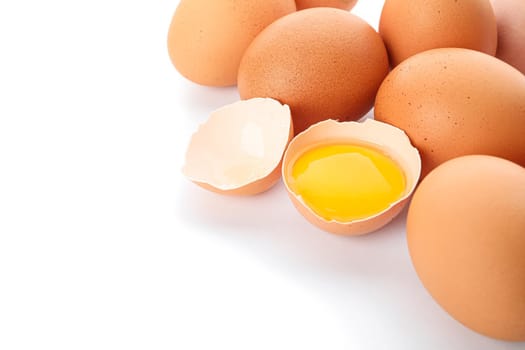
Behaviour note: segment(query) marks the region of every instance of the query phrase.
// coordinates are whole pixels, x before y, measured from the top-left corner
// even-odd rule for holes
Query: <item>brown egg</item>
[[[417,53],[434,48],[456,47],[465,48],[481,51],[495,56],[497,43],[497,29],[495,16],[489,0],[435,0],[431,1],[413,0],[386,0],[380,17],[379,31],[384,41],[388,51],[391,65],[396,66],[405,59]]]
[[[212,1],[202,0],[181,0],[174,14],[168,33],[168,50],[172,63],[181,74],[190,80],[203,85],[214,86],[236,85],[239,63],[245,50],[258,33],[278,18],[295,11],[296,7],[294,0],[267,0],[263,1],[251,0],[216,0]]]
[[[423,163],[423,176],[443,162],[461,155],[474,154],[488,154],[508,159],[525,166],[525,76],[509,65],[493,57],[476,51],[464,49],[436,49],[421,53],[408,59],[395,68],[384,81],[377,94],[375,108],[375,118],[398,127],[405,131],[421,154]]]
[[[417,273],[421,281],[433,298],[455,319],[475,331],[494,338],[516,341],[525,341],[525,169],[509,161],[489,156],[473,155],[453,159],[438,167],[425,178],[416,190],[410,205],[407,220],[407,237],[410,254]]]
[[[525,74],[525,1],[521,0],[491,0],[496,17],[498,29],[498,46],[496,56],[502,60],[510,64]]]
[[[410,143],[409,139],[403,131],[390,125],[370,119],[360,122],[338,122],[334,120],[327,120],[317,123],[295,137],[290,143],[284,155],[282,166],[282,177],[290,198],[295,207],[309,222],[323,230],[332,233],[342,235],[357,235],[369,233],[383,227],[399,214],[412,194],[418,182],[421,168],[421,160],[417,150]],[[301,156],[316,147],[325,145],[357,145],[378,151],[392,159],[402,172],[404,180],[404,185],[399,196],[381,210],[359,218],[347,220],[343,220],[339,218],[326,218],[317,208],[298,192],[294,177],[294,168]],[[330,169],[325,169],[324,176],[319,182],[309,183],[316,188],[307,188],[305,191],[328,200],[326,210],[336,216],[341,204],[348,210],[354,204],[358,207],[363,207],[363,202],[358,198],[363,197],[370,202],[376,200],[379,189],[368,187],[375,182],[367,180],[363,183],[359,180],[360,174],[353,175],[347,172],[343,172],[344,164],[343,158],[336,158],[335,173],[330,173]],[[355,191],[361,193],[342,193],[352,187],[359,187]],[[316,164],[311,165],[319,167],[321,159],[316,159]],[[336,185],[337,179],[343,179],[343,184]],[[364,169],[359,167],[360,173],[364,173]],[[352,181],[361,185],[351,185]],[[375,162],[368,158],[366,162]],[[322,198],[314,198],[318,201]],[[367,186],[371,191],[367,191]]]
[[[331,118],[342,120],[357,120],[371,109],[378,88],[388,71],[388,61],[386,51],[380,36],[366,22],[346,11],[330,8],[314,8],[296,12],[280,19],[268,26],[252,43],[246,51],[239,68],[238,85],[241,98],[246,99],[254,97],[270,97],[289,105],[292,111],[294,130],[298,132],[319,121]]]
[[[281,160],[293,133],[290,111],[289,107],[271,99],[256,98],[244,101],[240,101],[223,107],[211,113],[209,119],[193,134],[186,153],[186,161],[182,172],[187,178],[205,189],[221,194],[234,195],[252,195],[268,190],[280,179]]]
[[[297,9],[300,10],[308,8],[317,7],[330,7],[337,8],[345,10],[349,10],[353,8],[358,0],[296,0]]]

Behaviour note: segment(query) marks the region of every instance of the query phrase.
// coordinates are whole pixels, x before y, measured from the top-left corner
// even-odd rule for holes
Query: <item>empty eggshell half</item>
[[[384,226],[400,213],[417,185],[421,170],[421,160],[417,149],[411,145],[408,137],[402,130],[388,124],[370,119],[360,122],[340,122],[333,120],[326,120],[313,125],[295,137],[290,143],[283,158],[282,173],[283,179],[290,198],[296,208],[309,222],[327,232],[342,235],[359,235],[374,231]],[[363,146],[379,151],[389,157],[400,167],[405,177],[405,188],[401,196],[382,211],[366,218],[345,222],[334,220],[327,220],[314,212],[298,194],[294,193],[291,184],[293,180],[292,171],[295,162],[306,152],[316,147],[335,144],[343,144]]]
[[[211,113],[210,117],[192,136],[186,155],[186,160],[182,173],[189,179],[204,188],[218,193],[236,195],[248,195],[260,193],[272,187],[280,178],[280,167],[283,154],[293,134],[293,129],[289,107],[269,98],[254,98],[249,100],[241,101],[225,106]]]

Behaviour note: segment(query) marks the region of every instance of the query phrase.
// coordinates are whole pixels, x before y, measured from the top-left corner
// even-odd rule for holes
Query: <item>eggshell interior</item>
[[[279,165],[292,133],[291,115],[289,107],[269,98],[256,98],[237,102],[214,111],[206,122],[200,126],[197,132],[193,134],[186,155],[186,162],[183,168],[183,174],[192,181],[209,186],[219,191],[227,191],[241,188],[269,176]],[[260,192],[268,188],[260,188],[250,193]]]
[[[362,122],[338,122],[334,120],[328,120],[317,123],[295,137],[289,145],[283,160],[283,179],[291,200],[302,215],[313,224],[326,231],[337,234],[350,235],[364,234],[378,229],[393,219],[402,209],[418,182],[421,170],[421,160],[417,149],[412,146],[407,136],[402,130],[388,124],[369,119]],[[289,181],[292,177],[293,166],[298,158],[305,152],[312,148],[322,145],[335,143],[364,145],[378,150],[388,155],[397,162],[404,172],[406,180],[406,188],[402,196],[385,210],[367,218],[348,222],[328,221],[318,215],[308,206],[304,202],[301,197],[294,193],[289,186]]]

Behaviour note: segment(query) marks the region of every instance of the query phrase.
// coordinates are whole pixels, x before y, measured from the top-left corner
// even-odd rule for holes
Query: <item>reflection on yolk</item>
[[[318,215],[327,220],[334,220],[345,222],[365,218],[381,212],[401,197],[406,187],[406,183],[403,171],[392,159],[375,149],[363,146],[343,144],[339,145],[324,145],[310,150],[301,155],[293,166],[290,186],[293,192],[302,197],[303,201]]]

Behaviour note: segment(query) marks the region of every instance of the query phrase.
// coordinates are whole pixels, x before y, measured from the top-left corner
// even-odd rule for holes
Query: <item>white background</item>
[[[185,180],[180,173],[189,136],[213,109],[239,99],[235,88],[215,89],[198,86],[183,79],[170,64],[166,48],[167,29],[178,0],[94,0],[88,1],[20,0],[0,3],[0,349],[416,349],[525,349],[525,344],[499,342],[473,333],[452,319],[434,303],[419,282],[410,263],[404,235],[405,213],[377,233],[358,238],[343,238],[324,233],[307,223],[292,207],[281,183],[267,193],[251,198],[222,197],[205,191]],[[354,11],[377,27],[382,1],[361,0]]]

